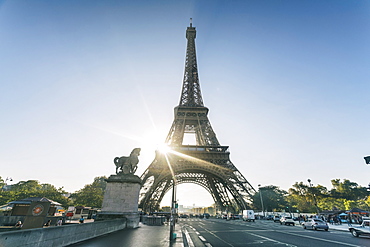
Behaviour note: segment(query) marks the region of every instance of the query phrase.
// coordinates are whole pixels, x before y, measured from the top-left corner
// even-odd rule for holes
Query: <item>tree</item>
[[[293,205],[300,211],[303,212],[314,212],[315,210],[313,200],[311,200],[312,196],[313,195],[309,195],[309,186],[302,183],[301,181],[300,183],[296,182],[293,186],[293,188],[291,188],[287,191],[289,192],[288,201]]]
[[[0,175],[0,189],[2,190],[5,185],[6,185],[4,180]]]
[[[293,204],[302,212],[316,212],[315,201],[317,202],[317,205],[320,211],[325,210],[349,210],[353,208],[353,207],[366,208],[366,198],[368,198],[368,194],[365,187],[360,187],[357,183],[344,179],[342,183],[339,178],[331,180],[333,188],[329,192],[326,187],[320,185],[314,186],[310,186],[306,185],[302,182],[298,183],[297,181],[289,191],[288,201]]]
[[[367,191],[366,187],[362,187],[360,186],[356,183],[349,180],[345,179],[341,183],[340,179],[333,179],[331,181],[333,188],[330,192],[330,196],[336,198],[341,198],[349,200],[357,201],[358,200],[362,200],[366,199],[368,194]]]
[[[268,185],[270,186],[260,187],[260,188],[259,192],[256,192],[252,197],[252,205],[254,209],[262,209],[261,200],[261,193],[264,206],[264,210],[267,211],[276,211],[285,210],[289,205],[286,199],[287,192],[283,190],[279,189],[279,187],[272,185]]]
[[[105,179],[108,179],[104,176],[102,177],[98,177],[94,178],[94,182],[91,184],[85,185],[84,188],[72,194],[70,197],[73,201],[76,207],[77,206],[84,206],[88,207],[101,208],[102,206],[103,199],[104,193],[106,187],[106,183]]]
[[[41,184],[36,180],[30,180],[26,181],[21,181],[11,186],[9,190],[2,192],[0,196],[0,205],[5,204],[11,201],[22,199],[30,197],[45,197],[54,201],[61,203],[63,207],[67,208],[70,204],[70,200],[63,195],[67,193],[61,188],[57,189],[56,187],[50,184]]]

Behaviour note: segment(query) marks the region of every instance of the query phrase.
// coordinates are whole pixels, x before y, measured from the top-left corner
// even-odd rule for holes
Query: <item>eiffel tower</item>
[[[141,176],[143,183],[140,193],[139,206],[144,212],[150,212],[157,211],[164,196],[173,186],[184,183],[193,183],[204,187],[212,196],[216,205],[216,209],[222,211],[234,211],[247,209],[249,199],[256,191],[232,163],[229,157],[230,153],[227,146],[221,146],[219,142],[208,118],[208,108],[204,106],[199,81],[195,45],[196,31],[191,22],[186,31],[187,47],[185,69],[181,95],[179,105],[174,108],[174,120],[165,142],[170,149],[168,153],[163,153],[157,150],[154,160]],[[196,145],[183,145],[184,135],[195,135],[195,141]]]

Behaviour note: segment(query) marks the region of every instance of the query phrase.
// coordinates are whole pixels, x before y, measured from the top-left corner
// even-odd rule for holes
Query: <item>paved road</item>
[[[223,247],[252,246],[269,246],[310,247],[314,246],[317,247],[362,246],[366,247],[370,246],[370,237],[353,238],[349,232],[329,230],[328,232],[323,231],[305,230],[299,226],[287,226],[272,222],[263,220],[254,222],[245,222],[241,220],[228,221],[220,219],[181,219],[180,222],[185,227],[187,234],[192,239],[194,246]]]

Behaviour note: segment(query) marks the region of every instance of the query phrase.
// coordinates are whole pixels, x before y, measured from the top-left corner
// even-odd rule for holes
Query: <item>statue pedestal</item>
[[[98,213],[96,220],[103,220],[119,218],[127,218],[127,228],[137,228],[139,224],[140,216],[138,210],[139,192],[141,188],[141,180],[138,176],[131,174],[119,175],[112,175],[106,180],[107,184],[104,196],[102,208],[100,213]]]

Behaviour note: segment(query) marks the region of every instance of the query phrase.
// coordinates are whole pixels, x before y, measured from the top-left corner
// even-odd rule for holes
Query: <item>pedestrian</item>
[[[51,220],[48,220],[44,225],[44,226],[49,227],[51,224]]]
[[[62,224],[62,219],[60,218],[57,222],[57,226],[61,226]]]
[[[84,223],[84,217],[82,215],[80,219],[79,218],[79,223]]]
[[[21,228],[22,226],[22,222],[20,221],[18,221],[15,225],[16,228]]]
[[[333,225],[334,221],[333,220],[333,216],[330,216],[329,219],[330,224]]]

